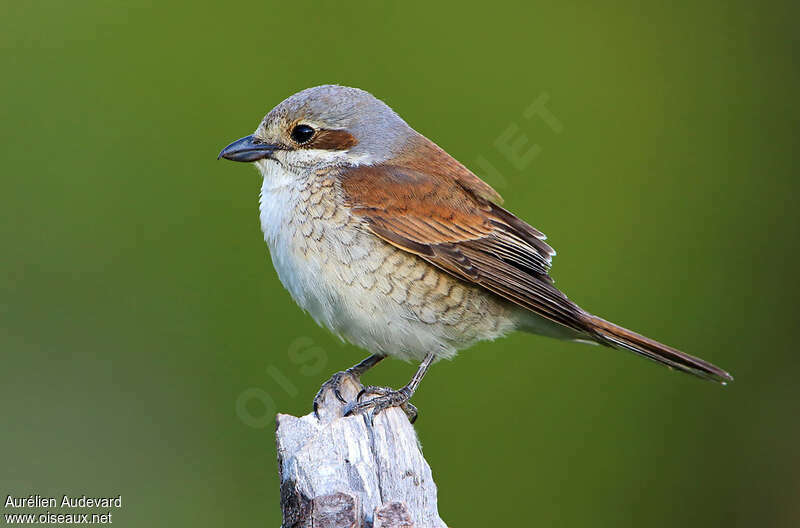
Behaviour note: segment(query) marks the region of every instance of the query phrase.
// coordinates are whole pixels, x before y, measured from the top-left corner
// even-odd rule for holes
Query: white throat
[[[297,176],[289,172],[278,162],[267,160],[259,160],[256,164],[263,178],[259,199],[260,219],[263,234],[272,252],[288,222],[287,216],[292,212],[292,203],[296,200],[296,196],[300,189],[299,180]]]

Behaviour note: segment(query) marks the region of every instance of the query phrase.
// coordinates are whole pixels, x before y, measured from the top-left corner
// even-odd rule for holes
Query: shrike
[[[314,399],[315,413],[328,388],[344,403],[338,387],[345,375],[356,379],[388,355],[422,362],[410,382],[399,390],[367,386],[345,409],[345,415],[372,409],[371,418],[387,407],[401,406],[413,422],[417,410],[408,402],[431,364],[477,342],[494,339],[514,330],[628,350],[677,370],[722,383],[733,377],[714,365],[592,315],[574,303],[555,287],[548,273],[554,251],[545,241],[545,235],[502,207],[498,193],[426,137],[418,133],[384,103],[361,89],[330,85],[306,89],[286,99],[266,115],[254,133],[227,146],[218,157],[256,164],[263,177],[260,200],[260,222],[278,277],[297,303],[317,321],[339,336],[372,353],[367,359],[327,380]]]

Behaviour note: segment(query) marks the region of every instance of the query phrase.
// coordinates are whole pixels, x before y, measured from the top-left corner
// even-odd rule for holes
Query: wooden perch
[[[423,457],[415,431],[404,412],[398,408],[390,408],[379,414],[371,426],[363,415],[342,417],[343,405],[328,391],[319,410],[320,420],[310,414],[300,418],[283,414],[277,416],[277,448],[281,486],[282,528],[447,528],[437,513],[437,491],[429,466]],[[349,378],[345,378],[340,391],[346,400],[352,401],[360,388]]]

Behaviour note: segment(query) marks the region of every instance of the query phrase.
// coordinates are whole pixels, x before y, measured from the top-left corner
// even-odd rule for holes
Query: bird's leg
[[[313,400],[313,411],[315,416],[319,419],[318,409],[323,399],[324,392],[330,388],[337,399],[343,403],[347,403],[341,394],[340,389],[342,381],[345,376],[349,376],[353,378],[358,385],[361,385],[360,380],[361,375],[381,361],[385,356],[373,354],[360,362],[344,371],[340,371],[336,373],[327,381],[323,383]]]
[[[409,401],[435,358],[435,354],[428,354],[421,363],[417,371],[407,385],[398,390],[385,387],[368,386],[361,390],[355,401],[347,405],[344,410],[344,417],[373,408],[370,417],[370,422],[382,411],[391,407],[401,407],[409,418],[410,422],[414,423],[418,415],[417,410]],[[379,395],[378,396],[362,402],[361,397],[367,393]]]

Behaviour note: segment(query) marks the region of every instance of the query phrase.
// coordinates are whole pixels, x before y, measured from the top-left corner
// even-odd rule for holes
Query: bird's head
[[[359,89],[333,85],[326,85],[306,89],[285,99],[265,116],[254,133],[229,144],[218,157],[241,162],[255,162],[265,174],[268,163],[278,163],[287,171],[301,177],[315,171],[329,168],[379,164],[390,160],[402,152],[411,139],[418,135],[390,107],[367,92]]]

